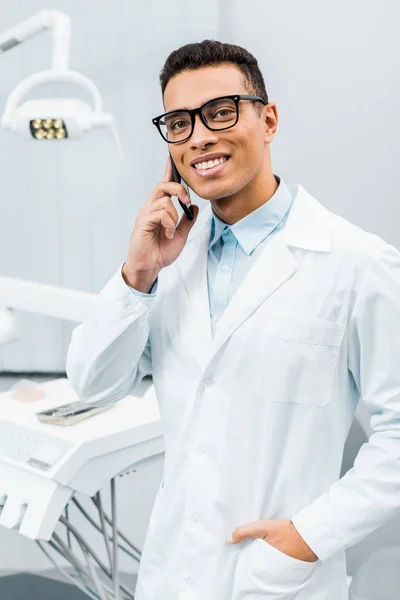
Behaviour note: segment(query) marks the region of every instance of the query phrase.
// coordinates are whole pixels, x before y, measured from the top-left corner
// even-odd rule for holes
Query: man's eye
[[[176,121],[171,125],[171,129],[178,129],[184,127],[188,125],[187,121],[181,120],[177,121]],[[184,124],[180,126],[182,127],[179,127],[179,124]]]
[[[227,116],[228,115],[232,113],[233,113],[233,111],[229,109],[221,109],[214,113],[213,118],[217,117],[217,115],[221,113],[225,113],[226,114],[222,114],[221,117]]]

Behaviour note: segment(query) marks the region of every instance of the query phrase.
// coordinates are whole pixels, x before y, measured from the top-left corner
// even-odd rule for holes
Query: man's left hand
[[[249,537],[257,537],[265,540],[266,542],[282,552],[294,558],[304,561],[311,562],[315,562],[318,558],[297,531],[292,521],[281,519],[273,519],[269,520],[261,520],[252,522],[238,527],[232,534],[232,539],[226,541],[233,544],[240,542]]]

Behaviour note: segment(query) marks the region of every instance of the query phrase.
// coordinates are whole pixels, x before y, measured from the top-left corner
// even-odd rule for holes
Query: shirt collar
[[[237,222],[230,226],[217,217],[212,209],[212,214],[210,235],[209,248],[217,242],[222,236],[225,241],[230,230],[248,256],[263,239],[277,227],[289,209],[292,202],[292,195],[280,176],[274,175],[278,183],[278,188],[268,201]]]

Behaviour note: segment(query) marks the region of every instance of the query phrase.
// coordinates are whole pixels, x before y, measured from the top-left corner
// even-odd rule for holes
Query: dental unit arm
[[[71,32],[71,21],[70,17],[61,11],[51,10],[43,10],[15,26],[0,34],[0,51],[5,52],[16,46],[48,29],[52,29],[52,69],[57,70],[64,70],[68,68]]]

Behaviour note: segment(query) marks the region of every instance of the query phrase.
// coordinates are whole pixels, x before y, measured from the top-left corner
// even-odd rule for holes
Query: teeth
[[[221,164],[227,160],[227,157],[221,157],[212,161],[197,163],[194,165],[196,169],[201,170],[205,170]]]

